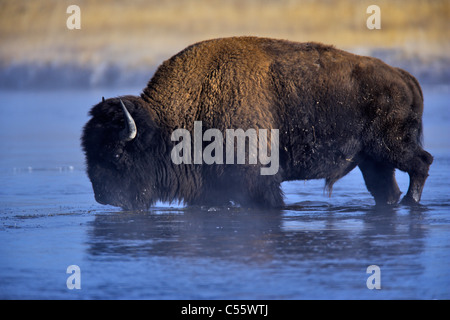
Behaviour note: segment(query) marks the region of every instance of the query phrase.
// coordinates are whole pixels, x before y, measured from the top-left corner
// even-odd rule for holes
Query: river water
[[[191,208],[161,203],[146,213],[124,212],[117,208],[96,204],[84,167],[84,161],[79,142],[82,127],[88,119],[87,111],[103,97],[139,93],[139,89],[123,89],[112,92],[95,90],[49,91],[0,91],[0,281],[0,298],[5,299],[450,299],[450,199],[449,87],[425,87],[425,147],[435,158],[422,196],[422,207],[413,209],[402,206],[382,210],[374,208],[374,201],[366,189],[360,171],[356,169],[336,183],[331,199],[323,193],[323,181],[298,181],[283,184],[287,206],[285,210],[261,212],[222,208]],[[409,176],[397,170],[397,177],[401,190],[406,193]],[[367,279],[374,276],[381,289],[368,289]],[[67,273],[68,266],[77,265],[80,272]],[[372,265],[379,266],[379,272],[368,273],[367,268]],[[68,289],[74,283],[80,284],[80,289]]]

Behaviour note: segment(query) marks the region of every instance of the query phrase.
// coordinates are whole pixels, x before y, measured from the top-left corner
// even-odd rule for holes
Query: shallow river
[[[376,209],[372,198],[366,189],[360,171],[356,169],[336,183],[331,199],[323,193],[324,181],[292,182],[283,184],[288,206],[285,210],[262,212],[217,208],[191,209],[160,203],[146,213],[124,212],[117,208],[97,204],[84,169],[84,161],[79,142],[82,127],[88,119],[87,111],[102,98],[123,94],[139,94],[138,89],[116,91],[0,92],[0,281],[0,298],[5,299],[450,299],[450,173],[449,110],[450,92],[448,87],[425,88],[425,147],[435,158],[422,198],[422,207],[414,209],[402,206],[380,210]],[[397,170],[397,177],[401,190],[406,193],[409,176]],[[372,274],[366,270],[371,264],[380,268]],[[368,277],[370,284],[380,284],[380,289],[368,289]],[[72,265],[78,266],[80,272],[66,271]],[[79,284],[80,288],[69,289],[70,285]]]

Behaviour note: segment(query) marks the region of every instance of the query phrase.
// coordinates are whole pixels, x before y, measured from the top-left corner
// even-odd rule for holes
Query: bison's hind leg
[[[369,158],[364,158],[358,165],[363,175],[367,188],[374,198],[377,205],[391,205],[397,203],[401,194],[395,178],[395,167],[391,165],[382,163]]]
[[[399,164],[399,169],[407,172],[410,178],[410,182],[408,190],[406,195],[402,200],[402,204],[413,205],[419,203],[422,193],[425,182],[428,176],[429,168],[433,161],[433,157],[427,152],[420,148],[419,150],[412,159],[403,164]]]
[[[281,186],[281,182],[277,176],[257,176],[256,179],[248,179],[242,183],[245,190],[242,190],[236,197],[241,205],[245,207],[247,206],[256,208],[267,209],[280,208],[284,206],[284,201],[283,199],[284,195]]]

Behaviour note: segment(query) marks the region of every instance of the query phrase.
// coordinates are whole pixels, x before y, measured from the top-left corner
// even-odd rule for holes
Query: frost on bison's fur
[[[140,96],[125,96],[103,100],[91,109],[91,118],[84,128],[82,144],[86,156],[87,170],[97,202],[129,209],[145,210],[157,201],[182,201],[188,205],[226,205],[231,202],[250,207],[283,207],[283,195],[280,185],[284,180],[325,179],[325,186],[330,192],[334,183],[357,166],[361,170],[367,187],[377,204],[396,204],[401,194],[395,179],[395,168],[409,173],[410,185],[402,203],[414,204],[419,202],[433,156],[421,148],[422,128],[423,96],[417,80],[404,70],[392,67],[375,58],[359,56],[319,43],[301,43],[253,37],[234,37],[200,42],[185,49],[162,64]],[[181,128],[193,131],[195,121],[202,121],[202,131],[213,128],[224,132],[228,129],[279,129],[279,170],[274,175],[260,175],[262,164],[175,164],[171,159],[171,152],[177,142],[172,141],[171,136],[174,131]]]

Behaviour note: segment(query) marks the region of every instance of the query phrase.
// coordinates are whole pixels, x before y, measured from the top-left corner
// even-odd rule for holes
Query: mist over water
[[[424,123],[425,149],[435,157],[423,194],[421,207],[412,209],[404,206],[376,209],[358,168],[336,183],[331,198],[324,194],[324,181],[299,181],[283,183],[287,205],[286,209],[265,212],[242,210],[238,208],[185,208],[181,205],[159,203],[147,212],[123,212],[117,208],[97,204],[86,173],[80,143],[81,129],[87,121],[89,109],[102,99],[125,94],[140,94],[139,89],[31,91],[3,90],[0,94],[0,241],[0,299],[124,299],[392,299],[450,299],[450,211],[449,189],[450,169],[449,115],[448,106],[450,92],[448,86],[424,87],[425,105]],[[81,269],[81,289],[68,290],[66,268],[75,264]],[[381,289],[368,290],[366,268],[375,264],[381,269]],[[405,194],[409,183],[407,174],[397,171],[397,177],[401,191]]]

